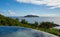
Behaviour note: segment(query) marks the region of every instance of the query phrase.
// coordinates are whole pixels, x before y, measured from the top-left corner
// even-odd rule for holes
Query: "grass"
[[[56,29],[52,29],[54,28],[50,29],[41,28],[37,29],[39,30],[50,33],[55,35],[60,36],[60,30]]]

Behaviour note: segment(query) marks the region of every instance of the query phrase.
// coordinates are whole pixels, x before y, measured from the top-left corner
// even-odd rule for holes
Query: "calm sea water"
[[[40,24],[42,22],[54,22],[56,24],[60,25],[60,21],[60,17],[14,17],[12,18],[17,18],[21,21],[23,19],[24,19],[29,23],[34,23],[36,21]],[[55,28],[60,29],[60,26]]]
[[[35,21],[40,23],[43,22],[53,22],[60,25],[60,17],[18,17],[20,21],[23,19],[24,19],[30,23],[34,23]]]

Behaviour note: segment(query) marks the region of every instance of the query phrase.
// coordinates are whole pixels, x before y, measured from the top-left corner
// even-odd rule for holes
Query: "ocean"
[[[29,23],[39,22],[37,23],[45,22],[53,22],[60,25],[60,17],[12,17],[14,18],[18,18],[20,22],[23,18],[24,19]]]
[[[60,17],[11,17],[14,18],[18,18],[20,22],[23,18],[24,19],[29,23],[33,23],[38,22],[40,24],[42,22],[52,22],[56,24],[60,25],[60,21]],[[59,29],[60,29],[60,26],[58,27],[53,27]]]

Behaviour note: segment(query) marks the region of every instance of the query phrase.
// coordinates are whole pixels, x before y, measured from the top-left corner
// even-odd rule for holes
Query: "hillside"
[[[30,25],[26,24],[24,24],[20,22],[19,21],[18,19],[14,19],[7,17],[4,16],[0,14],[0,26],[17,26],[28,27],[32,27]]]

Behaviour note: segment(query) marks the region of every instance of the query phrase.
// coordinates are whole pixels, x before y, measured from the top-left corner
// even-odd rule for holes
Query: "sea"
[[[38,22],[38,23],[45,22],[53,22],[60,25],[60,17],[11,17],[14,18],[18,18],[20,22],[23,18],[24,19],[29,23],[33,23]]]
[[[56,24],[60,25],[60,21],[60,17],[11,17],[14,18],[18,18],[20,22],[23,18],[24,19],[29,23],[33,23],[38,22],[40,24],[42,22],[52,22]],[[58,27],[60,30],[60,26]]]

